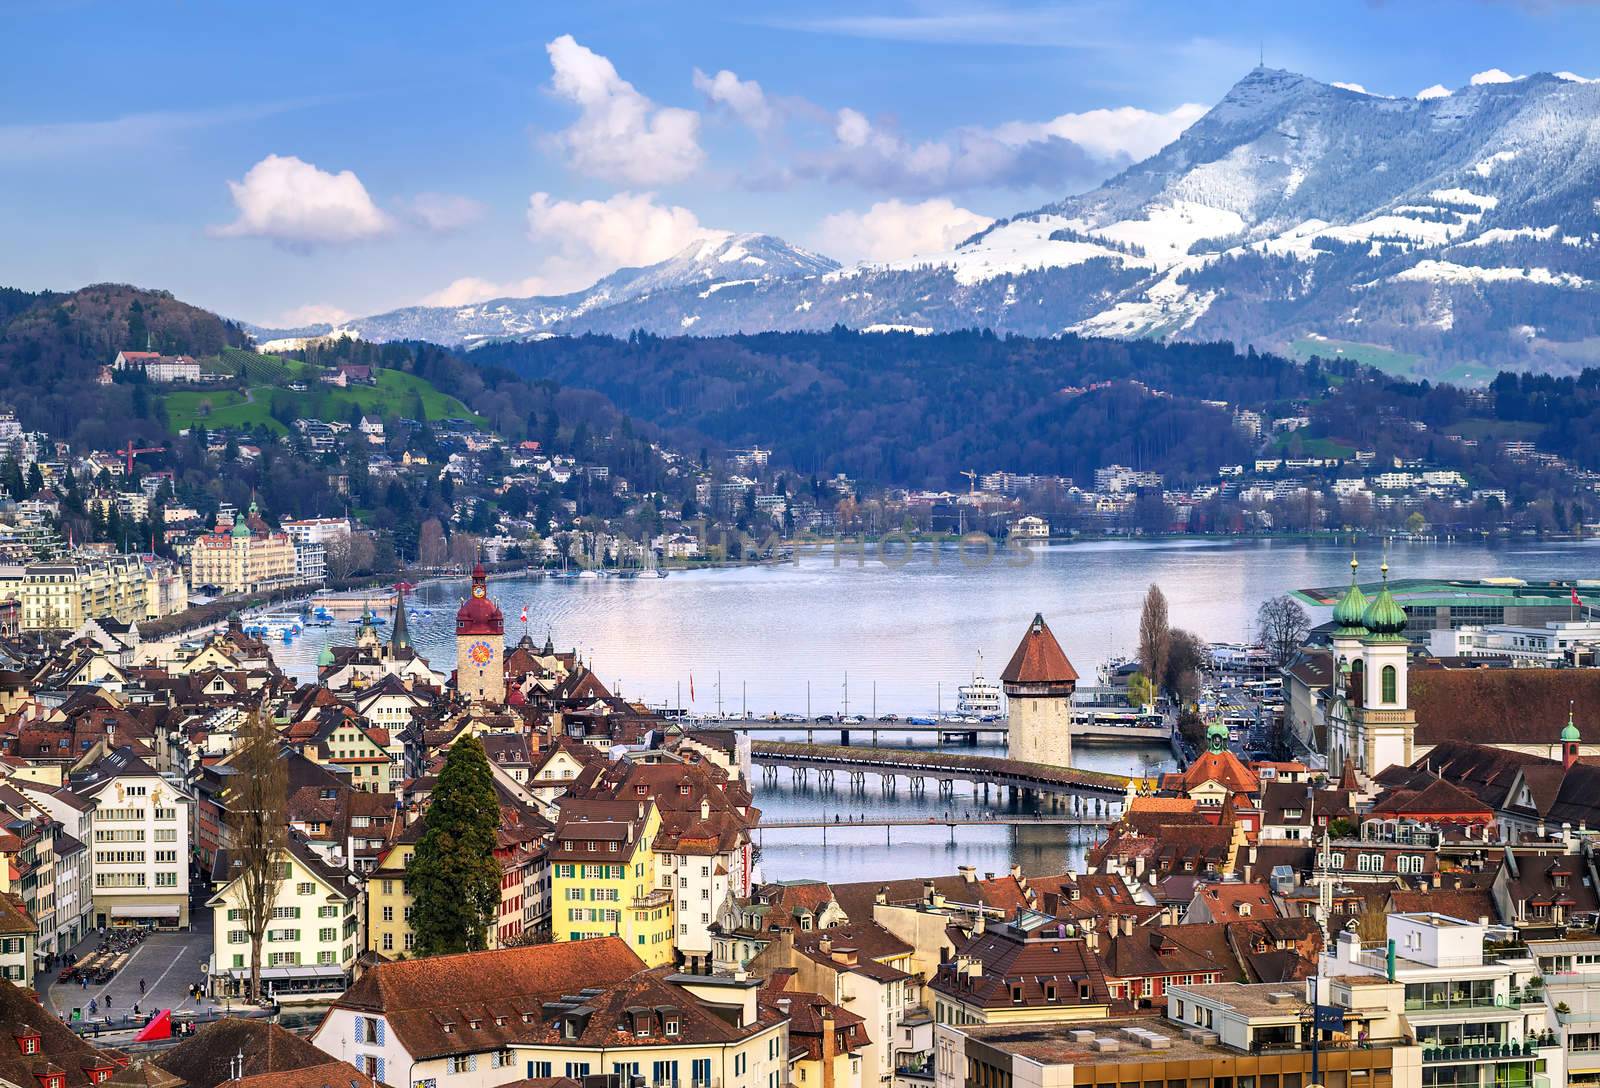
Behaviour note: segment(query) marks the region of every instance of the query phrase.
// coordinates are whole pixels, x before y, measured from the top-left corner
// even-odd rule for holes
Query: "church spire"
[[[405,582],[396,585],[397,594],[395,611],[391,630],[390,649],[393,654],[411,648],[406,615]]]

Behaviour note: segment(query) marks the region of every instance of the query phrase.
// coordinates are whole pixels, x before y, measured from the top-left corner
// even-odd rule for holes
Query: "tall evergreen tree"
[[[451,747],[426,813],[426,829],[419,842],[409,872],[415,908],[413,922],[418,954],[428,955],[480,950],[486,947],[487,933],[499,904],[500,868],[492,853],[500,820],[490,768],[481,743],[474,737],[464,737]]]

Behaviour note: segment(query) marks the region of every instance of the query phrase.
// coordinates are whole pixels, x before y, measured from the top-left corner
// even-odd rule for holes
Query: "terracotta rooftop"
[[[1041,615],[1037,613],[1000,677],[1003,683],[1056,683],[1075,682],[1079,676]]]

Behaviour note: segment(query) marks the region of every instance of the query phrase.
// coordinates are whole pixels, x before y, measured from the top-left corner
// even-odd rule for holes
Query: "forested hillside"
[[[1002,338],[984,330],[929,336],[857,333],[838,329],[829,334],[775,333],[717,339],[662,338],[640,333],[625,340],[595,337],[485,346],[469,356],[481,365],[504,367],[531,378],[592,387],[630,413],[666,428],[731,446],[766,445],[804,473],[840,473],[879,482],[946,487],[964,469],[976,467],[1091,478],[1094,468],[1111,462],[1161,470],[1177,478],[1210,476],[1218,465],[1252,456],[1253,444],[1230,422],[1230,409],[1204,404],[1205,399],[1255,407],[1322,395],[1330,379],[1324,369],[1216,344],[1165,345],[1144,341]]]

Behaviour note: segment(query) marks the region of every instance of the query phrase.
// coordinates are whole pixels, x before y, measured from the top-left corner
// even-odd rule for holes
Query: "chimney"
[[[982,935],[986,932],[986,915],[980,911],[978,914],[974,923],[972,932],[974,937]]]
[[[822,1088],[835,1088],[835,1064],[837,1053],[837,1043],[832,1006],[824,1003],[820,1008],[821,1036],[820,1045],[822,1073]]]
[[[887,905],[888,901],[888,890],[886,886],[882,886],[876,891],[874,901],[876,905]],[[925,883],[924,887],[927,889],[930,885]]]
[[[976,880],[976,870],[974,866],[968,865],[958,866],[958,873],[963,880],[968,883],[974,883]]]
[[[822,954],[827,955],[831,954],[832,946],[832,942],[831,937],[824,935],[819,940],[817,945],[818,949]]]

